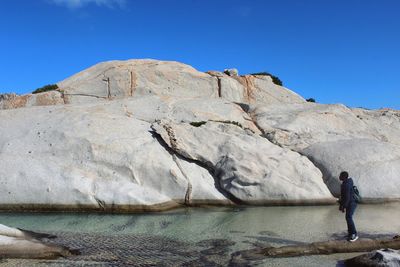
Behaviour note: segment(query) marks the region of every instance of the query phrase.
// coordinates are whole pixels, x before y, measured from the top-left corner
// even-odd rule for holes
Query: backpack
[[[361,196],[357,187],[358,186],[353,186],[353,197],[356,202],[356,203],[360,203],[362,198],[361,197]]]

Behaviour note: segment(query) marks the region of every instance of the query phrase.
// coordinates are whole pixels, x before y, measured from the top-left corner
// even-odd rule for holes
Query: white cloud
[[[72,9],[80,8],[90,4],[94,4],[98,6],[102,6],[110,8],[119,7],[121,8],[125,6],[126,0],[50,0],[50,2],[58,5],[65,6]]]

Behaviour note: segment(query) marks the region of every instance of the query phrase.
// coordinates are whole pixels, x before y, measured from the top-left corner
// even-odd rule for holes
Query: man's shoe
[[[359,238],[356,234],[353,234],[349,237],[348,241],[353,242],[354,242]]]

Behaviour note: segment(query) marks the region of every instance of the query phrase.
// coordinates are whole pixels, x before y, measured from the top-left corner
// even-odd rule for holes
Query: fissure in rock
[[[174,155],[178,158],[187,162],[196,164],[198,166],[207,170],[214,180],[214,185],[217,190],[227,199],[234,203],[240,205],[244,203],[229,192],[223,189],[220,183],[219,174],[218,176],[219,171],[215,169],[215,166],[212,166],[209,162],[208,164],[203,162],[186,157],[179,153],[179,150],[175,144],[176,140],[174,135],[172,129],[169,129],[168,134],[171,139],[172,137],[172,142],[170,141],[172,147],[169,146],[162,137],[161,135],[154,130],[150,131],[152,135],[160,144],[163,147],[172,155]],[[191,188],[190,191],[191,194]]]
[[[107,78],[103,78],[103,81],[105,81],[107,85],[107,98],[110,99],[111,97],[110,83],[110,79],[108,76]]]
[[[108,97],[99,96],[87,94],[75,93],[73,94],[65,93],[62,95],[67,96],[78,96],[93,97],[98,98],[107,99]]]
[[[174,161],[182,174],[187,181],[187,189],[185,195],[185,205],[189,205],[188,206],[192,203],[191,202],[192,185],[189,178],[186,174],[184,170],[180,164],[178,159],[176,155],[174,153],[172,156]]]
[[[222,87],[221,82],[221,78],[217,77],[218,91],[218,97],[221,98],[222,97],[222,93],[221,92],[222,88],[220,87]]]

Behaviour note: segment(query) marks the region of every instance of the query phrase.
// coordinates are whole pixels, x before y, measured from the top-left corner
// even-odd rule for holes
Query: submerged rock
[[[0,258],[17,258],[40,259],[52,259],[60,257],[69,256],[74,254],[78,254],[79,252],[75,250],[70,250],[67,248],[62,246],[51,244],[47,244],[39,240],[42,238],[54,238],[54,236],[46,234],[37,233],[29,231],[22,230],[15,228],[10,227],[0,224]]]

